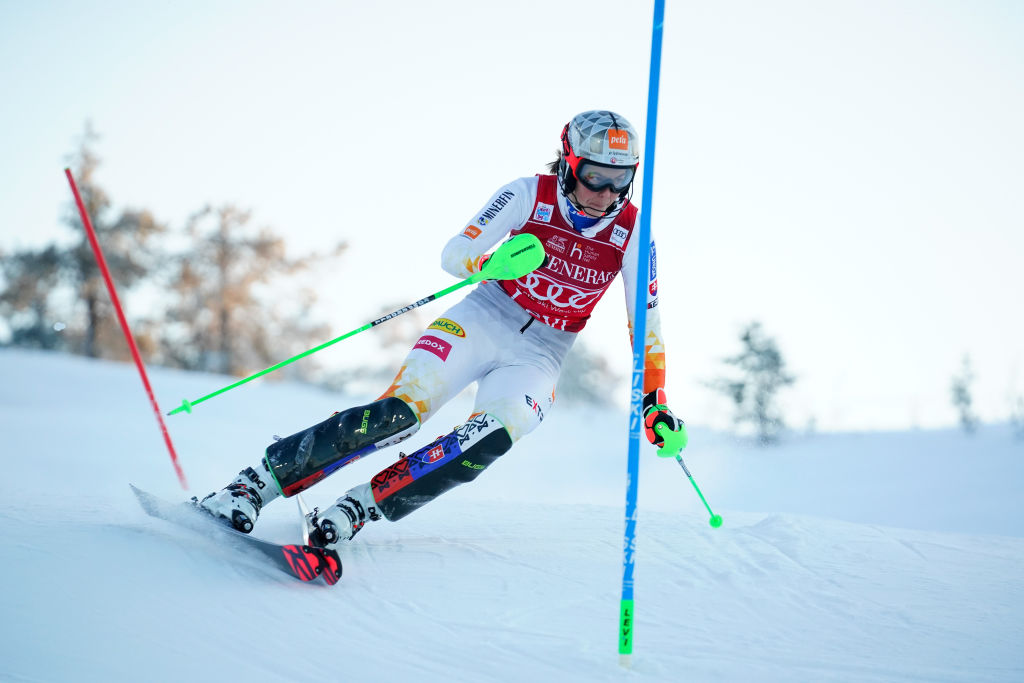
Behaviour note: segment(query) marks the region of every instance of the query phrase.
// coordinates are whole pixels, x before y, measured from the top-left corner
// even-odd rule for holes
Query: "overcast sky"
[[[739,328],[757,318],[777,340],[799,381],[786,400],[794,426],[855,429],[952,424],[949,383],[966,353],[974,364],[976,408],[985,419],[1006,419],[1012,395],[1024,393],[1024,130],[1024,4],[1017,2],[863,1],[669,2],[666,13],[652,225],[658,244],[660,289],[668,355],[668,394],[673,408],[691,423],[720,423],[724,405],[700,384],[721,372],[721,358],[737,352]],[[146,207],[175,228],[206,202],[237,204],[286,237],[295,254],[346,240],[351,246],[337,271],[320,281],[325,312],[339,335],[368,321],[382,304],[412,302],[452,283],[439,266],[440,249],[503,182],[542,171],[556,149],[561,128],[573,114],[596,107],[616,110],[645,132],[652,3],[610,2],[222,2],[0,2],[0,249],[35,246],[66,233],[58,220],[70,195],[62,172],[89,119],[99,133],[100,181],[118,207]],[[631,367],[622,291],[616,284],[582,339],[606,352],[624,376]],[[323,353],[328,364],[354,357],[373,364],[370,340],[352,340]]]

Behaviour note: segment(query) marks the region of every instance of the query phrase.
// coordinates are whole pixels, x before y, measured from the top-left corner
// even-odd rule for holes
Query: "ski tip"
[[[138,502],[146,514],[150,516],[159,517],[158,510],[158,503],[152,495],[137,487],[133,484],[129,482],[129,486],[136,498]]]

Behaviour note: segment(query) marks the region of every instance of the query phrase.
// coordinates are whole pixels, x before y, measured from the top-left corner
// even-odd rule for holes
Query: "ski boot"
[[[375,500],[369,482],[351,489],[333,504],[322,512],[316,509],[306,517],[311,544],[320,547],[327,547],[342,541],[351,540],[358,531],[362,529],[366,522],[380,520],[383,516]]]
[[[265,462],[261,462],[259,469],[246,468],[227,486],[219,492],[211,493],[198,502],[199,507],[216,517],[226,520],[233,528],[244,533],[250,533],[263,506],[280,495],[275,483],[266,468]]]

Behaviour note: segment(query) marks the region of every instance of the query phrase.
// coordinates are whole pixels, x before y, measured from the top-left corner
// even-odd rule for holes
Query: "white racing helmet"
[[[594,110],[578,114],[566,124],[561,134],[562,152],[557,175],[563,192],[567,195],[575,189],[577,181],[595,192],[609,187],[614,189],[623,200],[629,191],[639,163],[639,137],[634,127],[624,118],[610,111]]]

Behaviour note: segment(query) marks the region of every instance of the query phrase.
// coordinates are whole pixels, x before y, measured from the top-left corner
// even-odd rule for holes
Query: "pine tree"
[[[978,420],[972,409],[973,401],[971,387],[974,377],[969,356],[965,355],[963,358],[960,373],[954,376],[951,382],[951,397],[953,405],[957,411],[960,427],[966,434],[972,434],[977,430]]]
[[[285,297],[287,277],[301,272],[320,260],[336,257],[345,247],[341,243],[325,256],[286,257],[284,240],[267,228],[254,232],[249,226],[251,214],[230,204],[216,209],[206,207],[192,216],[185,227],[189,245],[177,256],[167,291],[167,311],[160,335],[159,357],[166,364],[193,370],[211,371],[240,376],[265,368],[325,340],[329,331],[325,325],[311,321],[311,310],[316,298],[311,291],[294,291]],[[310,378],[312,362],[288,366],[287,375],[298,378]]]
[[[785,363],[774,339],[766,335],[760,323],[755,321],[750,323],[742,330],[740,338],[743,348],[739,354],[724,359],[724,363],[737,369],[739,374],[714,380],[707,385],[728,397],[734,405],[734,423],[741,426],[745,424],[751,425],[755,431],[758,443],[763,446],[776,443],[785,425],[781,410],[777,404],[777,394],[781,389],[794,383],[796,379],[786,371]]]
[[[52,245],[39,250],[27,250],[6,254],[0,253],[0,271],[5,285],[0,294],[0,314],[6,322],[10,333],[9,344],[13,346],[53,350],[61,348],[64,339],[60,333],[62,323],[53,311],[52,294],[59,282],[60,268],[60,252]]]
[[[72,239],[68,245],[51,244],[42,248],[19,251],[3,259],[4,290],[0,293],[0,307],[9,328],[11,344],[48,349],[62,349],[92,357],[127,359],[129,354],[75,202],[69,198],[62,221],[71,229]],[[123,298],[159,267],[160,255],[154,240],[166,230],[148,211],[128,209],[114,216],[110,198],[97,181],[96,174],[100,162],[94,150],[98,135],[89,124],[71,161],[74,177],[114,280]],[[67,327],[58,334],[54,324]]]
[[[1024,440],[1024,395],[1017,395],[1011,399],[1009,421],[1014,437],[1019,440]]]
[[[161,255],[154,245],[154,238],[166,233],[166,227],[156,221],[149,211],[129,209],[115,217],[111,215],[112,203],[107,194],[97,183],[96,174],[100,162],[92,147],[99,137],[89,125],[75,159],[75,179],[118,291],[123,295],[145,279],[159,263]],[[80,237],[66,254],[66,274],[84,306],[85,322],[76,351],[91,357],[127,358],[127,352],[112,305],[75,203],[68,201],[65,222]],[[69,335],[75,337],[76,329],[69,329]]]

